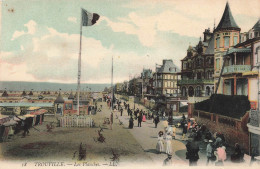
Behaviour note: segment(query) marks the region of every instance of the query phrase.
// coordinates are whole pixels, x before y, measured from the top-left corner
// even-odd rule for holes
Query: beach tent
[[[14,128],[14,134],[18,134],[16,133],[20,132],[21,128],[22,130],[22,125],[23,121],[27,118],[23,116],[14,116],[13,120],[17,122],[16,126]]]
[[[28,123],[29,127],[30,128],[35,125],[36,119],[36,115],[32,114],[25,114],[27,115],[22,116],[26,118],[26,122]]]
[[[4,126],[3,133],[1,133],[1,138],[0,138],[2,141],[6,141],[7,140],[9,135],[13,135],[14,134],[14,130],[13,127],[15,127],[17,123],[17,122],[12,119],[11,120],[6,122],[1,126]]]
[[[10,121],[10,120],[9,116],[4,115],[0,115],[0,125],[1,125],[6,122],[9,121]]]
[[[44,113],[45,113],[48,111],[44,109],[41,109],[36,111],[31,113],[32,115],[36,115],[36,120],[35,125],[42,124],[42,123],[44,120]]]

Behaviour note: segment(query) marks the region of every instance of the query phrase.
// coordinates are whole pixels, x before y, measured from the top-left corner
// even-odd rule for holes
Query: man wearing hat
[[[211,140],[209,140],[207,145],[206,152],[207,157],[207,161],[206,165],[208,166],[209,162],[210,161],[214,160],[212,158],[214,157],[212,143],[214,142]]]

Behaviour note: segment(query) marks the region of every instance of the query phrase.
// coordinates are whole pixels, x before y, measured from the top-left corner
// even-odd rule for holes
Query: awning
[[[27,110],[31,111],[40,109],[40,107],[29,107]]]
[[[33,115],[39,115],[43,114],[47,112],[47,110],[43,109],[41,109],[37,111],[30,113]]]
[[[251,76],[258,75],[258,72],[256,71],[248,71],[243,73],[242,72],[242,76]]]
[[[226,56],[227,55],[234,53],[251,53],[251,49],[249,48],[230,48],[227,52]]]
[[[0,125],[1,125],[6,122],[10,120],[9,116],[4,115],[0,115]]]
[[[10,121],[4,123],[3,125],[6,126],[13,126],[17,124],[18,123],[14,120],[10,120]]]
[[[23,116],[27,118],[28,117],[35,117],[35,115],[31,114],[27,114]]]
[[[21,121],[21,119],[24,120],[27,118],[23,116],[17,116],[19,117],[14,117],[14,120],[17,121]]]

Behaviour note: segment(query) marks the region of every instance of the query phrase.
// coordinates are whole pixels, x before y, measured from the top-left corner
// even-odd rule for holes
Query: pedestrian
[[[164,160],[163,165],[164,166],[171,166],[172,164],[172,155],[168,154],[168,157]]]
[[[173,133],[173,130],[172,125],[168,125],[167,129],[166,127],[167,134],[169,132],[172,137]]]
[[[144,113],[143,116],[142,121],[145,122],[146,122],[146,117]]]
[[[164,110],[163,115],[163,119],[165,119],[165,115],[166,115]]]
[[[172,144],[171,143],[172,139],[172,135],[171,137],[170,132],[167,132],[167,134],[165,138],[166,146],[166,154],[171,155],[172,153]]]
[[[186,119],[185,115],[183,113],[182,118],[183,123]]]
[[[29,135],[29,127],[26,121],[23,121],[24,125],[23,127],[24,131],[23,136],[24,137],[27,135]]]
[[[189,139],[187,144],[186,145],[187,152],[186,153],[186,159],[190,160],[189,161],[189,166],[197,166],[197,162],[199,158],[198,151],[199,153],[199,147],[195,142],[194,140],[190,139]]]
[[[128,106],[127,113],[128,111],[128,117],[130,114],[130,110]]]
[[[112,131],[113,118],[113,112],[111,112],[110,119],[110,128]]]
[[[187,133],[187,124],[184,124],[183,129],[182,139],[183,141]]]
[[[216,154],[217,159],[215,163],[216,166],[224,166],[224,162],[226,159],[226,150],[225,152],[226,148],[226,147],[222,145],[219,147],[218,147],[215,154]]]
[[[141,113],[139,113],[138,120],[138,127],[141,127],[142,117]]]
[[[191,126],[191,122],[189,118],[187,126],[187,131],[189,131]]]
[[[176,136],[176,127],[174,125],[172,128],[172,136],[174,140]]]
[[[134,123],[133,124],[134,120],[132,116],[131,116],[129,120],[129,129],[133,129]]]
[[[157,128],[157,124],[158,124],[160,120],[159,121],[159,116],[158,115],[154,118],[155,128]]]
[[[158,134],[158,138],[156,148],[157,151],[160,155],[163,151],[163,131],[160,131]]]
[[[207,160],[206,164],[208,167],[209,161],[213,162],[215,156],[214,153],[212,143],[214,142],[211,140],[209,140],[206,148],[206,152]]]
[[[231,161],[237,163],[243,162],[244,161],[243,157],[244,159],[244,154],[241,149],[238,143],[236,143],[235,146],[235,151],[231,156]]]
[[[122,117],[123,109],[123,108],[121,106],[120,113],[121,111],[121,115]]]

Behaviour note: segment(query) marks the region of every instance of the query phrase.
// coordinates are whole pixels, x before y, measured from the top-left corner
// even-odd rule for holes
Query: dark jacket
[[[189,159],[191,161],[197,161],[199,158],[198,151],[199,153],[199,148],[198,144],[197,144],[193,141],[191,142],[190,140],[186,145],[187,150],[186,155],[186,159]]]

